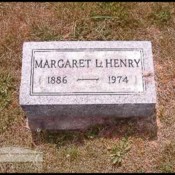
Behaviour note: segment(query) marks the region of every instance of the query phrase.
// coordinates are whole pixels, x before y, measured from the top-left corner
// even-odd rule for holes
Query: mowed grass
[[[147,3],[129,2],[125,3],[113,2],[92,2],[86,3],[82,2],[36,3],[31,2],[25,3],[7,3],[1,2],[0,5],[0,108],[0,146],[19,146],[42,151],[44,156],[43,169],[40,171],[47,172],[175,172],[175,146],[174,144],[175,132],[175,62],[175,3]],[[92,127],[85,131],[70,131],[50,132],[44,131],[33,133],[25,127],[26,123],[25,113],[21,109],[19,105],[19,92],[21,72],[22,46],[24,41],[58,41],[61,40],[101,40],[105,41],[118,40],[147,40],[152,41],[158,102],[157,107],[157,115],[146,119],[127,119],[117,120],[111,124]],[[19,171],[29,172],[26,167]]]

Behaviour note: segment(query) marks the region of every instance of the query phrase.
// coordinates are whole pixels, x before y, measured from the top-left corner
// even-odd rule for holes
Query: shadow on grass
[[[45,143],[49,143],[56,144],[58,148],[65,145],[72,144],[79,145],[83,144],[86,139],[94,139],[102,137],[105,138],[119,138],[132,136],[133,137],[137,137],[141,138],[145,140],[153,140],[157,139],[157,129],[156,116],[154,115],[155,116],[145,117],[139,117],[120,119],[111,118],[105,119],[99,124],[98,122],[92,126],[84,129],[74,130],[62,130],[56,131],[46,130],[32,131],[32,135],[34,143],[37,145]]]

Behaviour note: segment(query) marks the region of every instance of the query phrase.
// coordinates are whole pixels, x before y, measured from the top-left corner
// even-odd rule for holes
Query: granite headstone
[[[94,124],[96,120],[101,120],[101,118],[120,117],[147,117],[155,114],[156,97],[156,93],[154,77],[154,71],[152,51],[152,46],[150,41],[55,41],[53,42],[25,42],[23,46],[22,71],[20,91],[20,104],[26,113],[31,129],[36,129],[36,128],[56,130],[59,129],[79,129]]]

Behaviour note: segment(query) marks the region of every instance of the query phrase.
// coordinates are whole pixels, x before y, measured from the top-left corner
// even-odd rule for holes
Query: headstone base
[[[98,124],[108,123],[106,122],[111,121],[112,121],[112,118],[118,118],[141,117],[147,117],[153,115],[155,112],[155,104],[125,104],[121,105],[86,105],[80,106],[76,105],[68,106],[33,106],[23,106],[28,113],[28,124],[31,130],[37,130],[38,128],[44,130],[44,129],[49,130],[67,130],[86,129],[91,126]],[[30,112],[33,111],[33,113]]]

